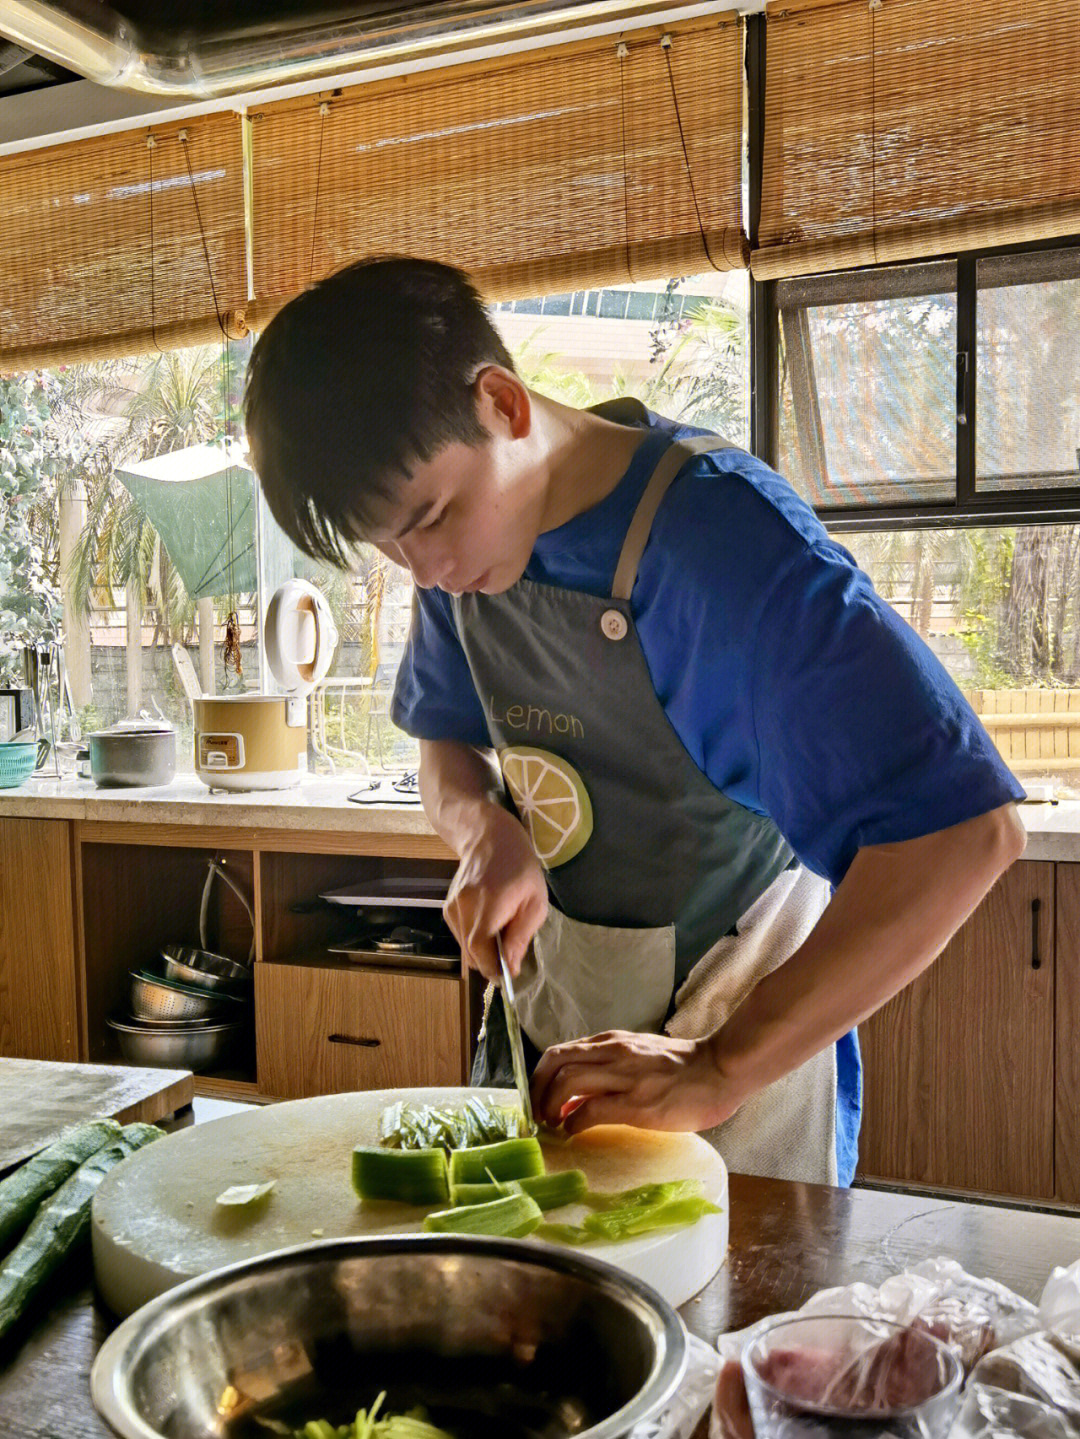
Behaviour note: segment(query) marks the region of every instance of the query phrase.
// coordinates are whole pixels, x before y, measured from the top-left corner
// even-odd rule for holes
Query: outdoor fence
[[[1019,776],[1051,772],[1058,773],[1080,771],[1080,689],[1032,689],[1013,690],[969,690],[964,692],[1009,767]]]

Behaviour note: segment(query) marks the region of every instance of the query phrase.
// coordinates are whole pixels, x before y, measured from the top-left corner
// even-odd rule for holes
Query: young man
[[[1023,794],[936,658],[876,595],[868,579],[779,476],[743,451],[623,400],[582,412],[527,389],[467,278],[443,264],[394,258],[356,263],[290,302],[269,325],[252,353],[245,408],[251,453],[272,513],[305,552],[346,566],[350,545],[367,539],[411,572],[417,586],[414,620],[394,695],[393,720],[421,740],[420,788],[428,818],[461,859],[445,909],[466,961],[492,979],[500,943],[516,985],[532,1062],[536,1115],[574,1131],[602,1121],[708,1133],[735,1170],[848,1184],[854,1171],[862,1086],[854,1027],[928,966],[1025,843],[1013,802]],[[500,1005],[490,1006],[473,1082],[511,1082]]]

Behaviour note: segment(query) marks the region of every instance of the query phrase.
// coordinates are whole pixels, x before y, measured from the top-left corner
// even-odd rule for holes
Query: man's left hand
[[[688,1132],[712,1128],[726,1120],[746,1096],[735,1096],[716,1063],[709,1039],[685,1040],[649,1033],[613,1031],[548,1048],[538,1063],[531,1084],[533,1111],[538,1120],[573,1134],[597,1124],[622,1123],[643,1128]]]

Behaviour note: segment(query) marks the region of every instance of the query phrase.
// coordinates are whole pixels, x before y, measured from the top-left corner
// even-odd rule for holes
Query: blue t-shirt
[[[837,885],[860,847],[921,837],[984,813],[1024,794],[958,689],[929,648],[876,593],[868,577],[779,474],[740,449],[697,456],[681,470],[658,509],[630,600],[634,619],[658,699],[690,755],[715,786],[742,806],[771,818],[803,864]],[[391,712],[394,724],[416,737],[489,745],[489,732],[444,592],[417,590],[411,634],[400,666]],[[525,572],[529,580],[600,596],[609,595],[624,534],[661,450],[669,440],[705,432],[648,415],[653,433],[639,448],[622,480],[598,505],[539,537]],[[850,1184],[856,1166],[862,1075],[855,1032],[838,1042],[837,1148],[840,1183]]]

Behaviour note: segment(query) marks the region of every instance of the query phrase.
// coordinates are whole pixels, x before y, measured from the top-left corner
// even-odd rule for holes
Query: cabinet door
[[[928,971],[860,1028],[865,1064],[865,1102],[860,1175],[973,1191],[1035,1197],[1054,1196],[1054,865],[1020,860],[998,882]]]
[[[259,1092],[278,1098],[295,1098],[335,1092],[384,1088],[460,1085],[464,1080],[462,1005],[463,988],[457,976],[405,975],[380,971],[259,962],[255,968],[256,1041]]]
[[[1057,989],[1056,1022],[1056,1084],[1055,1169],[1057,1198],[1073,1203],[1080,1203],[1080,863],[1057,863],[1056,868],[1056,909],[1055,978]]]
[[[67,821],[0,817],[0,1055],[21,1058],[74,1061],[79,1060],[74,920],[70,827]]]

